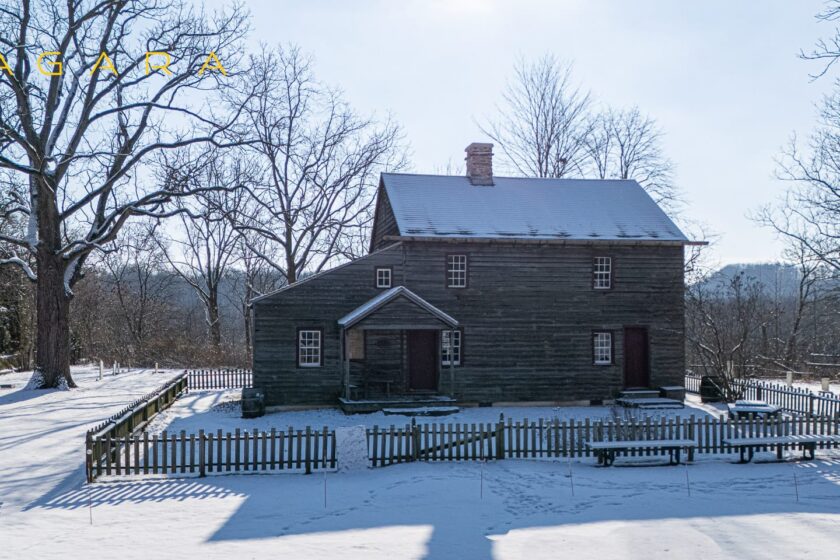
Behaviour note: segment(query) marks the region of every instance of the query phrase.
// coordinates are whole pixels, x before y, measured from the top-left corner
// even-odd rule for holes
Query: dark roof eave
[[[543,238],[494,237],[446,236],[384,236],[384,240],[391,241],[449,242],[454,243],[493,243],[516,244],[540,244],[563,245],[619,245],[676,246],[707,246],[709,241],[677,240],[595,238],[591,239]]]

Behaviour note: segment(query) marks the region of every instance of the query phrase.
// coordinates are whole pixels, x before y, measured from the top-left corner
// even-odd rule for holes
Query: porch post
[[[345,329],[342,325],[340,329],[340,359],[341,377],[344,390],[344,397],[349,400],[350,396],[349,377],[349,370],[346,366],[346,352]]]
[[[450,386],[451,396],[455,399],[455,383],[454,360],[454,329],[450,328],[449,359]]]

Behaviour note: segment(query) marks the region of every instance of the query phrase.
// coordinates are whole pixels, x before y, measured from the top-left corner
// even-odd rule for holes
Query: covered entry
[[[442,372],[441,340],[454,340],[459,322],[402,285],[390,289],[365,303],[338,320],[340,331],[342,366],[341,375],[344,400],[356,397],[369,398],[372,386],[381,394],[392,396],[421,394],[454,393],[455,373],[453,359]]]

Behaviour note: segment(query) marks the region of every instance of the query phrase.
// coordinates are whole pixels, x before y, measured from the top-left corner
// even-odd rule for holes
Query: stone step
[[[455,399],[447,396],[428,395],[426,396],[396,397],[387,398],[359,399],[355,400],[340,398],[339,401],[340,408],[347,413],[366,413],[375,412],[386,409],[418,409],[454,407],[456,403]]]
[[[631,389],[629,390],[625,390],[620,392],[620,398],[645,399],[656,399],[660,397],[660,391],[656,389]]]
[[[647,410],[654,409],[680,409],[684,408],[683,402],[677,400],[664,398],[625,398],[623,397],[616,400],[616,404],[617,404],[626,408],[634,408]]]
[[[460,408],[456,406],[434,406],[430,407],[398,408],[385,408],[381,411],[386,415],[400,415],[413,417],[418,416],[424,416],[433,417],[450,415],[459,412]]]

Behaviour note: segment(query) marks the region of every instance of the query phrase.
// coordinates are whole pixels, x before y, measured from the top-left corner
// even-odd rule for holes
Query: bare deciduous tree
[[[532,63],[521,60],[514,67],[514,77],[503,93],[502,102],[498,109],[500,117],[481,126],[481,130],[499,146],[509,167],[519,175],[556,178],[583,174],[587,158],[585,141],[593,127],[590,116],[591,96],[574,83],[571,64],[561,62],[549,54]]]
[[[156,230],[138,222],[124,229],[113,250],[103,255],[100,260],[102,268],[108,273],[102,280],[104,287],[110,287],[116,300],[116,304],[124,326],[130,337],[128,357],[135,363],[143,361],[149,363],[151,355],[149,351],[150,341],[162,332],[163,316],[169,312],[174,278],[166,270],[166,258],[154,238]]]
[[[723,379],[728,397],[737,396],[737,388],[733,381],[746,377],[750,368],[760,363],[759,334],[772,318],[772,312],[766,308],[766,300],[762,298],[761,287],[755,280],[740,273],[731,277],[694,283],[687,291],[686,308],[686,337],[689,353],[704,374],[718,376]]]
[[[623,111],[608,109],[596,117],[591,131],[585,139],[586,151],[589,157],[590,174],[602,179],[634,179],[650,194],[655,201],[673,211],[678,199],[673,180],[673,165],[665,155],[662,146],[662,134],[654,119],[641,114],[637,106]]]
[[[229,125],[210,114],[207,100],[232,77],[215,70],[200,72],[210,53],[227,59],[228,67],[234,68],[247,18],[238,5],[227,12],[208,14],[192,9],[184,0],[94,0],[57,3],[50,0],[23,0],[0,10],[0,39],[12,71],[0,71],[0,166],[25,179],[29,190],[14,211],[28,221],[26,237],[4,236],[2,240],[16,248],[0,262],[19,266],[37,285],[37,333],[36,382],[45,387],[74,384],[70,372],[69,312],[73,285],[80,279],[86,259],[93,251],[113,241],[130,216],[167,216],[166,205],[172,198],[194,194],[180,184],[151,184],[145,180],[142,165],[154,153],[197,143],[220,144]],[[147,69],[147,51],[164,51],[170,59],[167,71]],[[52,51],[53,64],[37,58]],[[34,256],[35,267],[29,265],[27,256]]]
[[[759,222],[775,230],[778,234],[810,252],[813,256],[836,272],[840,272],[840,157],[840,92],[825,100],[820,115],[820,124],[812,134],[807,151],[803,152],[794,136],[779,162],[778,177],[791,183],[792,187],[779,205],[762,207],[756,218]]]
[[[185,181],[196,185],[193,190],[200,184],[211,187],[208,191],[190,199],[179,198],[176,203],[179,210],[176,232],[166,243],[155,237],[167,261],[175,272],[190,285],[204,306],[209,341],[216,361],[221,358],[222,329],[219,308],[219,289],[236,257],[235,250],[238,237],[233,225],[220,210],[225,207],[226,194],[243,186],[243,172],[237,161],[224,160],[215,152],[199,159],[195,170],[186,165],[183,158],[177,158],[166,164],[166,175],[181,177],[176,181]]]
[[[236,228],[249,234],[244,237],[251,251],[263,257],[290,283],[297,281],[303,273],[317,273],[338,259],[355,257],[365,251],[364,237],[371,220],[371,209],[378,173],[382,170],[399,168],[404,164],[400,143],[400,129],[391,122],[378,126],[372,119],[359,117],[341,98],[338,92],[316,82],[311,72],[311,62],[296,46],[261,53],[252,60],[255,83],[259,80],[260,88],[256,95],[245,102],[246,134],[256,140],[250,145],[256,154],[260,174],[257,184],[247,187],[254,203],[248,206],[250,214],[237,214]],[[255,233],[279,249],[277,258],[272,257],[253,241]]]
[[[840,27],[835,27],[832,35],[829,39],[820,38],[813,49],[810,52],[800,51],[800,58],[807,60],[814,60],[822,62],[824,67],[811,77],[815,79],[821,77],[826,74],[840,57]],[[825,9],[816,14],[816,20],[824,22],[835,22],[840,20],[840,1],[836,0],[831,0],[826,3]]]

